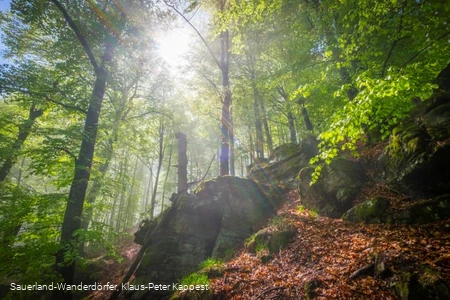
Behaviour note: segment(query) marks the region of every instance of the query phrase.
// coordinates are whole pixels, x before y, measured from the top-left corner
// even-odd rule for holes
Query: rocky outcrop
[[[439,74],[436,80],[440,87],[430,99],[417,105],[411,111],[410,117],[404,119],[393,131],[390,137],[389,144],[384,155],[380,159],[381,164],[379,171],[384,173],[385,177],[392,187],[405,194],[416,197],[421,196],[432,197],[444,194],[450,193],[450,162],[448,158],[450,154],[450,83],[448,76],[450,69],[450,65]]]
[[[450,299],[450,290],[448,284],[443,281],[437,272],[431,269],[426,269],[421,272],[414,273],[406,272],[400,275],[398,282],[396,282],[393,288],[394,292],[398,299],[402,300],[421,299],[433,300],[436,299]]]
[[[347,210],[351,208],[354,199],[360,190],[365,180],[365,167],[360,163],[343,159],[336,159],[328,165],[325,165],[319,178],[316,183],[310,186],[311,176],[314,170],[313,166],[303,168],[298,175],[299,183],[298,190],[302,204],[308,209],[317,211],[319,214],[334,218],[340,218]]]
[[[136,278],[132,284],[137,285],[152,283],[157,284],[172,284],[177,282],[186,275],[197,270],[199,264],[209,257],[222,258],[232,253],[237,246],[242,245],[245,239],[260,228],[269,217],[273,215],[280,203],[281,197],[277,189],[257,183],[253,180],[228,176],[202,182],[194,195],[186,194],[177,196],[172,206],[160,219],[156,228],[149,223],[147,227],[154,231],[150,233],[136,234],[143,243],[149,245],[135,274]],[[166,296],[168,291],[136,291],[128,295],[133,299],[158,299]]]
[[[348,211],[341,218],[346,221],[357,222],[372,223],[382,223],[385,219],[385,213],[389,205],[389,201],[381,197],[377,197],[372,199],[367,200],[362,203],[356,205]]]
[[[257,164],[251,167],[248,173],[248,176],[262,182],[276,184],[291,187],[295,187],[296,183],[295,181],[298,173],[301,169],[309,165],[309,161],[318,153],[318,140],[314,137],[309,137],[297,144],[291,143],[285,144],[275,148],[271,156],[268,161]]]

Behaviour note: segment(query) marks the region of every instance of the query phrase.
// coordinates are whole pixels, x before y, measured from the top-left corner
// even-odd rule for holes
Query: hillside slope
[[[408,284],[414,285],[414,280],[421,283],[410,287],[410,298],[413,293],[420,297],[420,286],[428,286],[427,295],[432,298],[431,293],[441,293],[440,298],[448,292],[444,283],[450,283],[450,221],[424,225],[370,225],[350,223],[341,220],[317,216],[312,212],[302,209],[296,192],[291,192],[286,195],[288,200],[278,213],[278,217],[296,227],[296,235],[288,247],[276,254],[266,263],[262,263],[257,254],[253,254],[244,249],[233,259],[225,265],[223,275],[212,280],[215,298],[222,299],[302,299],[306,298],[323,299],[392,299],[401,298],[408,299]],[[349,278],[354,272],[372,263],[375,256],[382,258],[386,270],[375,279],[373,267],[362,271],[353,280]],[[393,293],[397,288],[397,296]],[[404,282],[403,286],[397,282]]]

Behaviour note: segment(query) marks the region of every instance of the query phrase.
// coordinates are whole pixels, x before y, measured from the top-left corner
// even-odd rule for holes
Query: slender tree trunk
[[[156,198],[159,181],[159,178],[163,160],[164,156],[164,137],[165,129],[164,125],[160,119],[159,143],[159,153],[158,162],[154,187],[151,202],[150,219],[153,220],[154,218],[154,211],[156,203]]]
[[[256,85],[255,78],[255,74],[254,70],[251,70],[250,75],[251,84],[252,86],[254,99],[253,104],[255,121],[256,139],[255,143],[256,147],[256,154],[257,158],[264,158],[264,140],[263,129],[261,119],[260,106],[259,101],[260,103],[260,97],[259,92]]]
[[[286,102],[286,107],[287,111],[286,116],[288,120],[288,124],[290,135],[290,141],[293,143],[297,143],[296,131],[295,126],[295,121],[294,116],[292,112],[292,108],[289,101],[289,97],[287,93],[285,91],[283,87],[279,86],[278,88],[278,92]]]
[[[307,110],[305,106],[303,106],[302,109],[302,113],[304,120],[305,126],[307,131],[312,131],[313,129],[313,125],[309,117],[308,111]]]
[[[92,219],[93,213],[93,209],[92,205],[93,205],[100,192],[100,190],[103,184],[104,179],[109,168],[110,163],[113,155],[113,139],[109,139],[107,147],[108,148],[104,163],[99,166],[98,169],[99,175],[95,178],[91,188],[86,198],[86,202],[92,206],[87,207],[84,212],[82,223],[82,228],[87,230]]]
[[[129,223],[130,219],[131,204],[133,200],[133,195],[136,182],[136,175],[138,167],[138,157],[136,157],[136,160],[133,172],[133,175],[131,184],[128,198],[126,211],[125,216],[125,223],[123,228],[124,230],[128,230],[131,227]]]
[[[43,110],[35,107],[37,106],[33,103],[30,108],[29,115],[27,119],[24,123],[20,125],[18,135],[15,141],[9,154],[3,163],[0,169],[0,182],[3,182],[16,162],[20,151],[25,141],[29,135],[31,131],[31,129],[34,124],[35,120],[43,114]]]
[[[147,186],[147,190],[145,196],[144,209],[144,213],[147,213],[149,204],[150,194],[153,189],[153,174],[152,169],[151,167],[147,167],[149,172],[149,177]],[[152,165],[153,167],[153,163],[152,161]]]
[[[295,120],[291,110],[289,109],[287,113],[287,117],[288,121],[290,136],[290,141],[293,143],[297,143],[296,131],[295,126]]]
[[[24,164],[25,162],[25,157],[23,157],[20,164],[18,177],[17,182],[17,186],[20,187],[21,183],[22,176]]]
[[[186,135],[180,132],[176,134],[176,138],[178,139],[178,186],[177,193],[180,194],[187,192],[187,166],[188,162],[186,152],[187,144],[186,139]]]
[[[230,174],[231,176],[235,176],[235,152],[234,135],[234,131],[232,114],[232,110],[230,110],[230,126],[229,130],[230,150],[229,160],[230,166]]]
[[[129,164],[128,163],[128,156],[124,148],[122,157],[124,157],[125,158],[122,176],[122,182],[121,187],[122,189],[120,198],[119,207],[117,215],[116,224],[115,228],[117,233],[121,232],[120,231],[120,228],[122,224],[123,214],[123,210],[126,196],[127,186],[127,181],[126,179],[128,171]]]
[[[230,113],[231,99],[231,92],[229,78],[229,59],[230,55],[229,50],[229,34],[227,29],[220,34],[220,65],[222,77],[222,85],[224,96],[222,106],[221,128],[222,136],[221,144],[220,167],[220,176],[229,175],[229,161],[230,139],[231,117]]]
[[[253,164],[254,160],[254,148],[253,137],[249,128],[249,136],[250,152],[250,165]]]
[[[265,108],[263,99],[261,99],[260,104],[262,115],[262,121],[264,126],[264,130],[266,137],[267,146],[269,151],[269,156],[273,151],[273,142],[270,130],[267,119],[267,116]]]
[[[165,178],[163,188],[162,200],[161,207],[161,214],[163,211],[164,207],[165,195],[167,183],[170,171],[171,165],[172,154],[173,146],[173,139],[170,146],[169,155],[167,169]]]

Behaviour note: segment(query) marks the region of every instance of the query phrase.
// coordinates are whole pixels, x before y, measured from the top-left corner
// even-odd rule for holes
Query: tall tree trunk
[[[169,157],[168,162],[166,174],[163,187],[162,201],[161,206],[161,213],[163,212],[164,208],[165,195],[167,183],[170,171],[171,165],[172,154],[173,146],[173,139],[170,146],[169,155]]]
[[[165,129],[164,125],[160,119],[159,141],[159,152],[158,163],[156,173],[155,181],[151,202],[150,219],[153,220],[154,218],[154,211],[156,203],[156,198],[159,181],[159,178],[163,160],[164,156],[164,137]]]
[[[230,174],[231,176],[235,176],[235,152],[234,133],[233,121],[232,112],[232,108],[230,111],[230,126],[229,130],[230,150],[229,158],[230,170]]]
[[[177,193],[179,194],[187,192],[187,166],[188,162],[186,153],[187,147],[186,135],[180,132],[176,134],[176,138],[178,139],[178,186]]]
[[[309,117],[308,111],[307,110],[305,106],[303,106],[302,109],[302,113],[304,120],[305,126],[307,131],[312,131],[313,129],[313,125]]]
[[[138,168],[138,157],[136,157],[135,165],[134,167],[131,185],[130,187],[125,216],[125,222],[123,228],[124,230],[128,230],[131,227],[129,223],[130,217],[131,206],[134,190],[136,182],[136,175]]]
[[[107,151],[104,163],[101,164],[98,168],[99,175],[95,178],[88,194],[86,198],[86,203],[91,205],[85,209],[83,216],[81,228],[87,230],[92,219],[93,213],[93,209],[92,205],[93,205],[100,192],[100,190],[103,184],[104,179],[109,168],[110,163],[113,155],[113,144],[114,142],[112,138],[108,139]]]
[[[297,143],[296,131],[295,126],[295,120],[291,110],[292,109],[288,109],[287,116],[289,129],[290,135],[290,141],[293,143]]]
[[[106,81],[108,73],[105,67],[107,62],[112,60],[115,48],[115,44],[112,37],[107,37],[106,40],[105,50],[100,64],[98,64],[92,51],[83,35],[64,7],[58,0],[51,0],[61,13],[83,48],[91,63],[95,72],[96,77],[91,97],[89,103],[82,136],[82,140],[78,157],[75,163],[74,175],[70,190],[62,225],[60,243],[60,249],[56,255],[56,269],[61,274],[63,279],[66,284],[73,284],[75,265],[78,249],[78,239],[74,234],[77,230],[81,228],[81,220],[84,202],[89,181],[97,134],[99,118],[106,86]],[[55,299],[71,299],[72,295],[70,291],[56,291],[51,295]],[[71,257],[67,262],[64,257]]]
[[[149,176],[148,180],[147,189],[145,196],[144,209],[144,213],[146,213],[148,212],[148,208],[151,191],[153,190],[153,173],[152,169],[153,165],[153,162],[152,162],[150,167],[147,166],[149,172]]]
[[[0,169],[0,182],[3,182],[16,162],[20,151],[25,141],[29,135],[32,127],[36,119],[43,114],[43,110],[35,107],[37,106],[33,103],[30,108],[29,115],[27,119],[24,123],[19,126],[19,130],[18,135],[15,141],[12,146],[12,148]]]
[[[126,179],[129,167],[128,158],[128,156],[125,150],[124,148],[123,152],[122,157],[126,158],[123,164],[122,178],[122,182],[121,186],[122,190],[120,196],[119,208],[118,211],[115,225],[115,229],[118,234],[120,232],[120,228],[122,224],[123,214],[123,209],[125,201],[127,188],[127,184]]]
[[[99,117],[106,86],[107,71],[105,69],[103,60],[101,65],[98,71],[95,82],[86,117],[78,159],[76,160],[73,180],[71,185],[67,204],[63,220],[60,243],[61,247],[56,256],[56,265],[66,284],[72,284],[74,279],[75,261],[74,257],[77,257],[78,239],[74,235],[75,231],[81,228],[81,220],[86,192],[90,176],[90,172],[94,155],[94,151],[97,134]],[[111,43],[109,42],[106,47],[104,58],[105,56],[112,57],[113,48]],[[64,258],[68,253],[71,258],[67,263]],[[59,294],[56,298],[61,296]]]
[[[220,34],[220,65],[222,77],[222,85],[224,96],[222,106],[221,129],[222,137],[221,144],[220,167],[220,176],[229,175],[229,161],[230,139],[231,117],[230,113],[231,101],[231,94],[229,78],[229,59],[230,55],[229,48],[229,32],[226,30]]]
[[[257,158],[264,158],[264,140],[263,129],[261,119],[260,106],[259,101],[260,103],[260,97],[259,92],[256,85],[255,78],[255,71],[252,69],[250,72],[250,76],[251,84],[253,91],[253,95],[254,99],[253,104],[255,121],[256,139],[255,143],[256,147],[256,154]]]
[[[290,135],[290,141],[293,143],[297,143],[296,131],[295,126],[295,121],[291,106],[289,101],[289,97],[282,86],[278,86],[277,91],[278,89],[278,92],[286,102],[286,107],[287,111],[286,116],[288,120],[288,124]]]
[[[260,104],[262,115],[262,121],[264,126],[264,130],[266,137],[267,146],[269,151],[269,156],[273,151],[273,142],[270,130],[267,119],[267,116],[265,108],[263,99],[261,99]]]
[[[20,187],[21,183],[22,176],[23,172],[23,168],[25,163],[25,157],[23,157],[20,164],[18,177],[17,182],[17,186]]]
[[[253,137],[249,128],[249,136],[250,152],[250,165],[253,164],[254,160],[254,148]]]

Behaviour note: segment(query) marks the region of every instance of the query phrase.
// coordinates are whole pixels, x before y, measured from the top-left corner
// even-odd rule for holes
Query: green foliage
[[[187,276],[182,279],[180,284],[185,285],[205,285],[209,284],[209,279],[207,275],[205,274],[195,273],[193,273]]]
[[[309,213],[311,217],[316,218],[317,218],[319,214],[317,210],[310,210]]]
[[[200,270],[201,269],[210,268],[222,268],[224,264],[225,263],[221,260],[216,259],[212,258],[208,258],[199,265]]]
[[[267,252],[269,248],[268,247],[268,243],[267,241],[265,242],[260,242],[256,243],[255,247],[255,251],[259,256],[262,253]]]
[[[0,270],[0,277],[2,281],[7,279],[25,283],[40,282],[50,282],[56,279],[53,268],[54,256],[59,247],[58,240],[65,195],[59,194],[53,194],[39,195],[6,182],[0,185],[0,234],[2,242],[0,254],[0,260],[4,262]]]
[[[300,205],[298,206],[297,207],[297,212],[302,213],[306,210],[305,209],[304,206]]]

